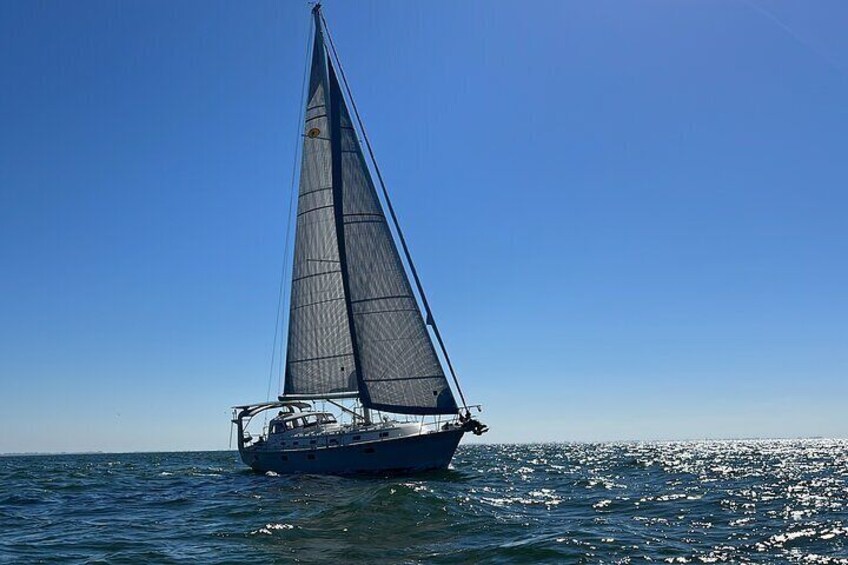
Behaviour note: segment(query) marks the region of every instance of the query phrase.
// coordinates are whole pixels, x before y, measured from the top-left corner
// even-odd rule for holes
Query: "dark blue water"
[[[0,457],[0,560],[9,562],[168,563],[283,562],[333,560],[340,562],[512,563],[517,562],[595,563],[703,562],[848,564],[848,440],[807,440],[657,443],[475,446],[461,448],[450,471],[411,478],[281,477],[256,475],[244,469],[231,452]]]

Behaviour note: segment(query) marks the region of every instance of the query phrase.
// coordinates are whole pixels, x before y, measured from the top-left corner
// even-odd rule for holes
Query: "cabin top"
[[[298,428],[306,428],[320,424],[334,424],[338,422],[332,413],[326,412],[304,412],[286,413],[281,410],[275,418],[270,421],[270,429],[272,433],[277,433],[292,430]]]

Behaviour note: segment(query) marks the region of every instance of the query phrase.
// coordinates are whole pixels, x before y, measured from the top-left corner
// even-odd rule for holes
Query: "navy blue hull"
[[[366,442],[354,445],[334,447],[325,447],[307,450],[296,450],[274,451],[246,448],[240,452],[243,461],[255,471],[264,472],[272,471],[279,474],[301,473],[346,475],[351,474],[400,473],[410,473],[447,468],[463,434],[464,430],[450,430],[389,440]]]

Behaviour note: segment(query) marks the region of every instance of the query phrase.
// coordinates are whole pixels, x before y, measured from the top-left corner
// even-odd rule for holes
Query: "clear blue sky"
[[[750,1],[669,2],[325,2],[325,12],[435,310],[468,394],[486,406],[487,441],[594,440],[753,436],[848,435],[848,26],[848,3]],[[273,331],[309,17],[306,2],[15,1],[0,5],[0,451],[200,449],[227,447],[229,405],[265,399]]]

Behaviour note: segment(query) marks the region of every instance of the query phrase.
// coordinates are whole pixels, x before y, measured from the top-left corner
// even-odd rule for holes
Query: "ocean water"
[[[848,564],[848,440],[758,440],[650,443],[562,444],[462,446],[448,471],[412,477],[364,478],[264,476],[245,470],[233,452],[69,455],[0,458],[0,562],[170,563],[305,562],[334,561],[340,563],[773,563]]]

